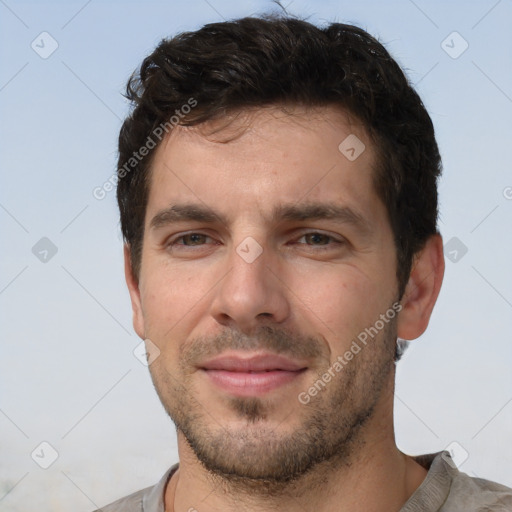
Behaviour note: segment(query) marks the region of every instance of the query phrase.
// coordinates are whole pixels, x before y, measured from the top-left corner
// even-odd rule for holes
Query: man
[[[377,41],[357,27],[335,23],[323,29],[291,18],[247,18],[213,25],[163,41],[128,84],[128,96],[135,108],[121,129],[119,144],[118,196],[125,247],[125,268],[137,335],[145,340],[151,375],[158,395],[177,428],[179,459],[154,487],[139,491],[102,509],[106,511],[185,512],[236,511],[433,511],[512,510],[512,489],[458,472],[447,451],[413,458],[400,452],[394,441],[393,408],[395,365],[401,355],[401,341],[416,339],[426,330],[445,272],[441,237],[437,229],[437,185],[441,164],[431,119],[397,64]]]

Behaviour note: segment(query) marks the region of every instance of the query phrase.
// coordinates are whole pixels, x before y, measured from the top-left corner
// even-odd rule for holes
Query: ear
[[[398,317],[398,337],[407,340],[418,338],[427,328],[433,308],[438,297],[443,279],[445,266],[442,237],[437,234],[430,237],[425,244],[424,248],[415,256],[411,272],[401,303],[403,308]]]
[[[134,329],[140,338],[145,339],[145,327],[138,280],[134,274],[131,261],[130,248],[128,244],[124,244],[124,259],[125,279],[129,292],[132,306],[133,318],[133,323]]]

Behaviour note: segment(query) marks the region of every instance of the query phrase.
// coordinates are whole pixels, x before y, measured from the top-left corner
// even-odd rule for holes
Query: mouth
[[[306,364],[275,354],[256,354],[250,355],[233,353],[220,356],[201,364],[199,368],[214,386],[234,396],[259,396],[286,385],[299,378],[307,369]]]

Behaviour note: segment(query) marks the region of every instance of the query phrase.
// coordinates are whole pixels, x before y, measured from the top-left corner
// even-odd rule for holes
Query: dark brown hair
[[[120,130],[117,193],[123,236],[129,246],[135,276],[139,275],[145,213],[148,195],[153,147],[144,158],[134,160],[134,155],[144,147],[157,146],[162,137],[155,135],[170,130],[176,124],[193,125],[243,109],[273,105],[337,106],[343,108],[362,122],[375,145],[378,160],[374,178],[375,190],[386,207],[395,239],[398,263],[396,271],[400,298],[409,278],[413,258],[430,236],[436,233],[438,212],[437,181],[441,171],[441,162],[431,120],[422,102],[398,65],[380,43],[362,29],[350,25],[334,23],[322,28],[305,21],[287,17],[249,17],[233,21],[209,24],[196,31],[183,33],[162,41],[127,83],[127,96],[134,108]]]

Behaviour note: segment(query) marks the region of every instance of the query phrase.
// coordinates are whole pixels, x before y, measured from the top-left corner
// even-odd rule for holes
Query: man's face
[[[200,128],[177,128],[155,154],[146,216],[139,284],[131,289],[137,333],[161,351],[149,368],[160,399],[177,426],[179,439],[213,472],[236,477],[285,481],[307,472],[313,465],[336,456],[348,460],[358,442],[358,435],[371,421],[392,389],[396,320],[389,312],[397,297],[395,246],[387,214],[371,183],[376,161],[373,146],[362,127],[334,109],[320,108],[308,111],[296,109],[292,117],[275,108],[243,113],[224,129],[222,120]]]

